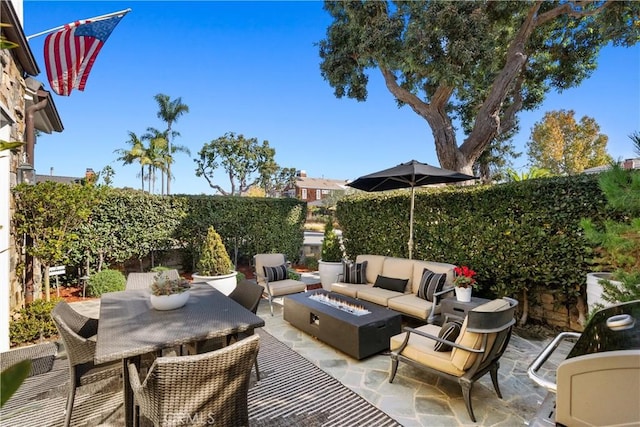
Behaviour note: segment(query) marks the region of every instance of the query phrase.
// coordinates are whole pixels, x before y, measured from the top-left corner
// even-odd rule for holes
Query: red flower
[[[455,276],[454,281],[454,285],[459,287],[463,287],[465,288],[469,286],[473,286],[477,283],[473,276],[477,275],[475,271],[466,266],[459,267],[455,267],[454,270]]]

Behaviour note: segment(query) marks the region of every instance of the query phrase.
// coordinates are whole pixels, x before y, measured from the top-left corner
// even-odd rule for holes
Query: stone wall
[[[25,125],[25,82],[21,72],[14,59],[11,50],[3,49],[0,53],[0,103],[6,108],[8,114],[16,121],[10,127],[10,141],[24,141]],[[16,274],[21,258],[15,243],[15,237],[11,235],[9,241],[9,294],[10,310],[20,309],[24,302],[24,295],[21,278]],[[16,172],[20,156],[7,151],[10,156],[9,181],[10,189],[16,185]],[[13,217],[15,206],[14,199],[10,195],[9,208],[9,218]],[[4,175],[1,179],[7,179]]]
[[[579,320],[579,312],[577,306],[573,303],[567,304],[566,298],[559,292],[543,290],[532,298],[529,309],[529,318],[538,321],[566,330],[582,331],[584,327]]]

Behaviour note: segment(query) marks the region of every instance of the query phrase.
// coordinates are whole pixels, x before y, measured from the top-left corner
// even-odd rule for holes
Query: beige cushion
[[[427,301],[412,294],[405,294],[403,295],[394,297],[388,300],[388,307],[396,311],[407,314],[414,317],[427,320],[432,307],[432,302]]]
[[[358,290],[357,294],[357,298],[363,300],[369,301],[385,307],[388,305],[388,301],[392,298],[403,295],[402,293],[389,290],[377,287],[367,286],[363,286],[363,288]]]
[[[289,294],[293,293],[304,292],[306,288],[305,282],[289,279],[273,282],[269,282],[269,286],[272,296],[277,296]]]
[[[458,338],[455,343],[474,349],[479,349],[482,342],[482,334],[467,331],[467,325],[468,319],[465,318]],[[455,347],[452,351],[452,362],[458,369],[465,370],[469,369],[475,361],[477,354],[472,353]],[[502,299],[495,299],[479,306],[473,309],[473,311],[484,312],[495,312],[509,307],[509,301]],[[497,334],[489,334],[487,346],[489,349],[495,340]]]
[[[359,284],[355,284],[340,282],[335,283],[331,284],[331,291],[347,296],[354,298],[357,298],[357,294],[359,290],[372,286],[371,285]]]
[[[386,257],[379,255],[370,255],[364,254],[356,256],[356,263],[362,263],[363,261],[367,261],[366,276],[367,282],[373,284],[380,273],[381,275],[383,263]]]
[[[407,345],[401,354],[406,357],[421,364],[432,368],[459,377],[465,373],[456,367],[451,360],[451,352],[435,352],[434,347],[436,341],[416,334],[411,334]],[[402,333],[390,338],[390,349],[393,351],[397,350],[403,342],[406,333]],[[425,325],[415,329],[437,337],[440,330],[440,326],[434,325]]]
[[[403,258],[386,257],[384,261],[382,269],[381,275],[387,277],[401,279],[409,279],[405,289],[405,292],[410,292],[412,288],[413,267],[415,261]]]
[[[453,286],[454,273],[453,269],[455,266],[451,264],[436,262],[417,260],[414,262],[412,278],[412,292],[417,294],[424,269],[427,268],[435,273],[442,274],[446,274],[445,287]]]
[[[285,258],[283,254],[258,254],[254,256],[255,265],[255,269],[257,281],[259,285],[265,286],[264,275],[264,266],[272,267],[281,265],[285,263]]]

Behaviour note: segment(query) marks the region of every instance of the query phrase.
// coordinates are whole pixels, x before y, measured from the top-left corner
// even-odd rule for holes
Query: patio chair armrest
[[[451,292],[455,290],[455,287],[450,287],[444,288],[440,291],[436,292],[434,292],[433,297],[434,295],[434,299],[436,299],[441,296]]]
[[[461,345],[456,343],[427,333],[410,327],[404,327],[402,331],[407,332],[407,334],[403,343],[403,344],[397,352],[397,353],[401,353],[401,352],[407,344],[411,333],[414,333],[423,337],[428,338],[433,340],[456,348],[474,353],[483,353],[485,348],[476,349]]]

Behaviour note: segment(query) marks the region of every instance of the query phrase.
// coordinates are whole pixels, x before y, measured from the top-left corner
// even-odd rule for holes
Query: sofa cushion
[[[402,355],[423,365],[429,366],[440,371],[448,373],[457,377],[461,376],[465,373],[453,365],[451,361],[451,352],[437,352],[434,350],[435,340],[415,334],[411,334],[407,345],[403,351]],[[396,351],[402,343],[407,332],[391,337],[390,342],[390,347],[391,351]],[[416,329],[429,334],[433,336],[437,336],[440,329],[439,326],[429,324],[416,328]]]
[[[381,274],[380,275],[387,277],[402,279],[408,279],[406,289],[402,292],[409,292],[412,288],[412,284],[413,268],[415,261],[403,258],[387,257],[384,261]]]
[[[366,273],[367,283],[374,283],[377,277],[382,271],[383,263],[386,257],[381,255],[373,255],[363,254],[357,256],[355,262],[360,263],[367,261],[367,266]]]
[[[379,275],[376,280],[373,286],[397,292],[404,292],[408,281],[408,279],[400,279]]]
[[[366,276],[366,272],[367,262],[366,260],[360,263],[355,263],[348,261],[343,261],[343,282],[347,283],[358,284],[367,284]]]
[[[352,285],[355,286],[359,286],[357,294],[357,298],[362,300],[369,301],[384,307],[388,307],[388,302],[395,297],[403,295],[402,293],[381,288],[365,285]]]
[[[274,282],[269,282],[268,285],[271,291],[271,295],[274,297],[299,292],[304,292],[306,289],[306,285],[304,282],[290,279],[287,279],[278,281]]]
[[[430,302],[420,298],[413,294],[404,294],[402,295],[396,296],[388,300],[388,306],[389,308],[407,315],[420,319],[427,320],[432,308],[432,302]],[[436,312],[439,311],[437,307]]]
[[[433,302],[433,296],[435,292],[440,292],[443,288],[446,279],[446,275],[442,273],[438,274],[426,268],[425,268],[422,275],[418,289],[417,296],[428,301]]]
[[[331,284],[331,291],[347,296],[354,298],[357,298],[358,291],[361,289],[370,288],[372,285],[355,284],[340,282],[335,283]]]
[[[446,340],[451,342],[455,342],[460,333],[462,324],[457,321],[452,321],[443,324],[438,334],[438,337]],[[440,352],[445,352],[450,351],[454,348],[450,345],[445,343],[440,342],[436,342],[434,346],[434,350]]]
[[[281,264],[283,265],[273,266],[274,267],[266,266],[263,267],[265,276],[269,282],[280,281],[288,278],[287,264]]]

